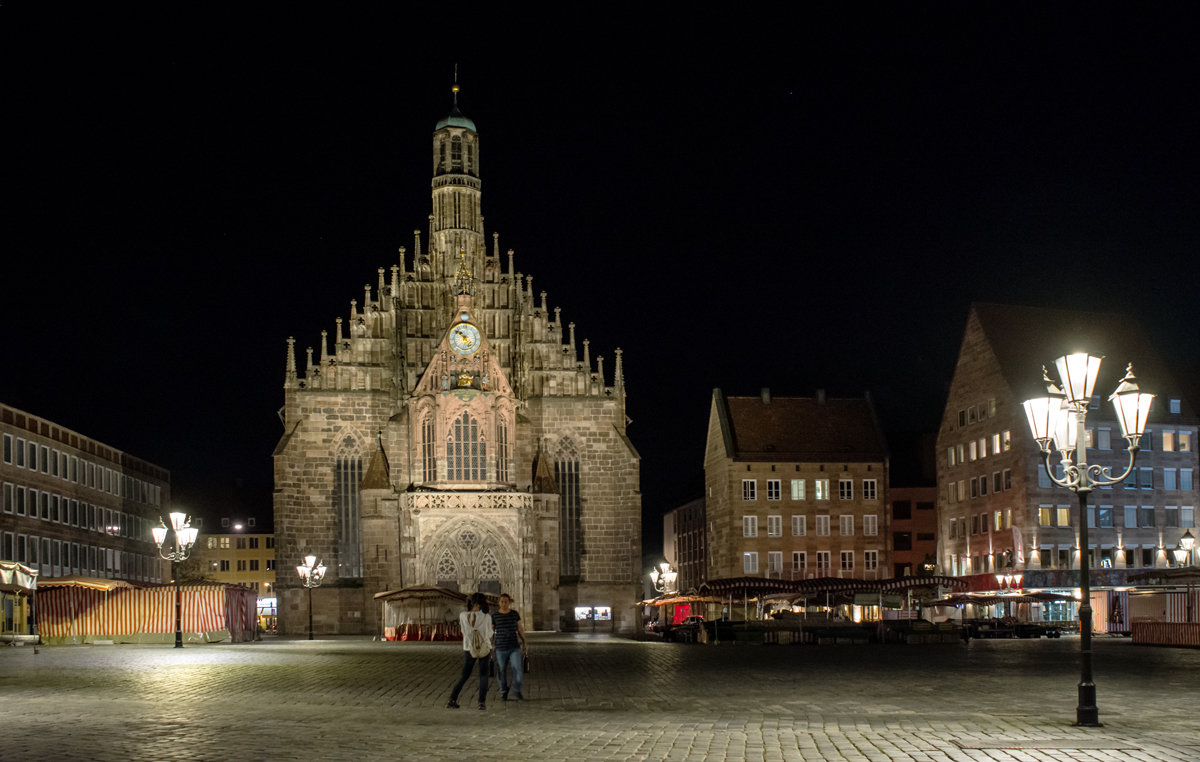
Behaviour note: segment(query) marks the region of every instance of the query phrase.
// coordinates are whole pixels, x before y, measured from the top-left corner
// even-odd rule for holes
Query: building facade
[[[664,556],[677,572],[676,587],[679,591],[686,592],[696,588],[707,580],[706,523],[705,498],[698,498],[682,505],[664,514]]]
[[[937,537],[936,486],[920,487],[893,487],[889,489],[892,576],[897,577],[929,574],[936,570],[938,546]]]
[[[982,574],[1009,570],[1079,570],[1079,505],[1074,493],[1050,483],[1039,448],[1031,437],[1022,404],[1025,399],[1046,396],[1041,370],[1066,353],[1085,351],[1104,357],[1087,420],[1087,461],[1109,467],[1120,475],[1129,461],[1125,443],[1108,399],[1131,362],[1142,390],[1157,393],[1134,473],[1121,485],[1093,490],[1088,500],[1089,554],[1092,569],[1141,569],[1167,566],[1183,532],[1195,526],[1197,456],[1196,447],[1197,420],[1187,400],[1139,326],[1123,315],[1080,313],[979,303],[972,305],[938,437],[937,464],[940,571],[955,575]]]
[[[275,564],[275,539],[273,534],[230,533],[226,534],[205,534],[201,535],[191,555],[194,560],[193,568],[206,579],[220,583],[241,585],[256,590],[260,599],[273,597],[276,573]]]
[[[455,105],[433,132],[432,206],[425,249],[417,230],[412,253],[401,247],[399,260],[384,268],[318,346],[299,359],[289,338],[284,381],[284,433],[275,452],[275,526],[280,569],[293,569],[308,552],[318,555],[330,569],[314,597],[314,625],[319,632],[366,633],[380,629],[373,594],[415,585],[437,585],[462,591],[509,592],[532,629],[569,629],[601,612],[611,612],[613,629],[632,631],[640,580],[640,458],[626,434],[625,389],[621,352],[615,349],[611,370],[541,291],[535,291],[532,276],[517,271],[513,249],[502,253],[495,233],[488,248],[481,209],[480,142],[475,126]],[[281,632],[298,632],[307,627],[298,580],[285,572],[278,580]]]
[[[167,566],[160,558],[150,530],[158,523],[170,500],[170,475],[167,470],[47,420],[0,403],[0,497],[3,506],[0,515],[0,560],[12,560],[37,570],[42,578],[75,575],[142,582],[165,582],[169,577]]]
[[[757,397],[727,397],[717,388],[712,399],[705,455],[707,579],[747,576],[792,579],[830,577],[877,579],[889,577],[887,502],[889,460],[885,442],[869,399],[828,399],[822,390],[815,398],[773,397],[767,389]]]

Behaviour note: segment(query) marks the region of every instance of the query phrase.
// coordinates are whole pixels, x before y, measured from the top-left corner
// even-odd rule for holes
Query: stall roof
[[[40,587],[63,587],[70,586],[107,591],[119,588],[131,588],[136,586],[122,580],[87,577],[76,575],[69,575],[61,577],[43,579],[40,583]]]
[[[0,591],[9,592],[32,591],[38,587],[38,571],[16,562],[0,561]]]
[[[461,601],[465,601],[468,595],[436,586],[413,586],[397,590],[377,593],[373,596],[375,600],[392,600],[449,598]]]

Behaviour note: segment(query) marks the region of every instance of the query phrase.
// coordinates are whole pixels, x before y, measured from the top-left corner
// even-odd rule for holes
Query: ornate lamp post
[[[319,562],[318,557],[314,555],[306,555],[305,563],[296,567],[298,573],[302,579],[304,587],[308,589],[308,639],[313,641],[312,596],[312,590],[320,585],[326,572],[327,567]]]
[[[669,563],[664,562],[659,565],[660,569],[651,570],[650,577],[655,590],[660,593],[676,592],[677,572],[673,570]]]
[[[1092,610],[1090,604],[1090,560],[1088,555],[1087,496],[1094,487],[1118,484],[1132,473],[1154,395],[1140,392],[1130,365],[1114,393],[1109,398],[1114,404],[1121,431],[1128,444],[1128,466],[1119,476],[1113,476],[1110,467],[1087,463],[1085,425],[1088,407],[1102,359],[1083,352],[1060,357],[1056,362],[1062,388],[1054,383],[1043,368],[1049,396],[1025,401],[1024,406],[1032,433],[1042,452],[1044,465],[1052,482],[1076,493],[1079,500],[1079,529],[1081,596],[1079,612],[1081,644],[1081,678],[1078,687],[1077,726],[1100,726],[1092,668],[1091,636],[1092,632]],[[1058,478],[1050,461],[1054,449],[1058,451],[1064,477]]]
[[[152,528],[152,535],[159,549],[160,557],[172,562],[172,576],[175,582],[175,648],[182,648],[181,588],[178,570],[178,563],[187,559],[198,535],[198,529],[191,527],[189,518],[183,512],[171,512],[169,516],[171,523],[171,530],[160,520],[160,526]],[[168,551],[166,543],[169,531],[173,534],[173,541]]]
[[[1178,548],[1174,550],[1177,565],[1181,567],[1185,565],[1191,570],[1192,564],[1192,553],[1195,543],[1195,538],[1188,529],[1180,539]],[[1193,605],[1192,600],[1195,583],[1193,574],[1189,573],[1186,582],[1185,594],[1186,600],[1186,618],[1189,623],[1193,621]]]

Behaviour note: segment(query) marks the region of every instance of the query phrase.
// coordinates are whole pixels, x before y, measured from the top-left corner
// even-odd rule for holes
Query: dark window
[[[895,519],[902,520],[911,519],[911,501],[893,501],[893,518]]]
[[[935,533],[918,533],[917,538],[918,541],[935,541]]]
[[[921,511],[926,510],[934,510],[934,504],[935,503],[931,502],[920,501],[916,503],[916,509]]]
[[[912,549],[912,534],[908,532],[898,532],[893,534],[893,549],[899,551],[906,551]]]

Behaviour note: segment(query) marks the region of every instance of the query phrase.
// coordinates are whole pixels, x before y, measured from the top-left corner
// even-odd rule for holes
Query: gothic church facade
[[[620,348],[609,373],[576,331],[515,266],[513,250],[501,254],[496,233],[489,251],[482,222],[478,132],[456,105],[433,133],[432,211],[425,250],[418,230],[411,255],[401,247],[399,261],[379,271],[343,319],[298,361],[294,340],[288,339],[282,418],[285,430],[274,454],[277,587],[281,633],[298,634],[308,629],[308,594],[292,571],[305,555],[316,554],[329,568],[324,582],[312,592],[313,627],[318,633],[375,634],[382,631],[376,593],[424,585],[512,594],[528,628],[575,629],[584,620],[589,628],[631,631],[639,586],[641,546],[640,458],[626,434],[625,388]]]

